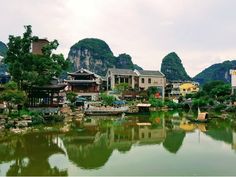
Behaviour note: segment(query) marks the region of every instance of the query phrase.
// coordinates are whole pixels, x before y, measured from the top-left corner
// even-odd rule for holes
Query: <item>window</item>
[[[142,77],[141,82],[144,83],[145,81],[144,77],[143,79]]]
[[[151,78],[149,78],[148,81],[149,84],[151,84]]]
[[[115,80],[115,84],[118,84],[119,80],[116,76]]]
[[[151,138],[151,132],[149,132],[148,135],[149,138]]]

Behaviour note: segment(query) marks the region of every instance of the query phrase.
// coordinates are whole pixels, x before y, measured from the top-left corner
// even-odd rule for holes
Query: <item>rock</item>
[[[18,121],[16,125],[16,127],[23,128],[24,127],[28,127],[28,122],[24,120],[20,121]]]
[[[0,125],[4,125],[6,122],[6,120],[4,119],[0,119]]]

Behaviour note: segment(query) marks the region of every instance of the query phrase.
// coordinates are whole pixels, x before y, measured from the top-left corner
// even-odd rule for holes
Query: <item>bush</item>
[[[100,97],[102,101],[102,104],[107,105],[112,105],[113,103],[116,99],[114,96],[105,94],[106,93],[102,93],[101,95],[100,93]]]
[[[217,113],[218,112],[224,110],[227,106],[224,104],[219,104],[215,106],[214,109]]]
[[[204,107],[208,105],[208,101],[206,99],[200,98],[198,99],[194,99],[192,103],[192,107],[194,108],[198,108],[199,106],[199,108]]]
[[[172,101],[169,101],[165,102],[165,105],[169,108],[177,109],[178,108],[178,104]]]
[[[49,120],[52,120],[54,122],[62,122],[63,121],[65,117],[62,115],[50,115],[49,118]]]
[[[43,124],[44,123],[44,119],[41,113],[37,112],[30,112],[30,114],[32,118],[32,120],[31,118],[32,122],[31,125],[36,125]]]
[[[162,100],[155,98],[152,94],[149,99],[149,104],[150,102],[151,106],[156,107],[163,107],[163,104]]]

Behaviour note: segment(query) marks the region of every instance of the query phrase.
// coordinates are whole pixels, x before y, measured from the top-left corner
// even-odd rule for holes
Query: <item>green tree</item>
[[[151,106],[158,107],[163,107],[163,104],[162,100],[155,98],[154,95],[151,95],[149,99],[149,104],[150,102]]]
[[[66,93],[67,100],[68,100],[72,103],[74,103],[76,100],[77,94],[74,92],[71,91]]]
[[[112,105],[113,103],[116,99],[114,96],[105,94],[106,93],[102,93],[101,95],[100,93],[100,97],[101,99],[103,104],[108,105]]]
[[[15,105],[21,105],[25,103],[27,97],[26,96],[26,95],[24,91],[21,91],[17,89],[16,83],[13,82],[9,82],[9,83],[5,85],[4,92],[3,90],[0,94],[0,99],[1,101],[5,101],[8,109],[9,111],[9,116],[11,113],[11,111]]]
[[[25,88],[24,86],[29,87],[33,85],[44,85],[49,83],[54,76],[58,77],[62,71],[67,68],[68,64],[64,59],[63,54],[53,54],[52,51],[57,49],[58,45],[57,39],[51,42],[47,45],[43,47],[42,51],[43,55],[36,55],[31,52],[31,46],[32,42],[37,41],[38,37],[32,35],[32,30],[30,25],[25,27],[26,31],[24,32],[22,37],[9,35],[8,49],[6,57],[4,61],[9,67],[9,71],[11,75],[13,80],[17,83],[19,89]]]
[[[129,87],[128,83],[119,83],[121,84],[117,84],[115,87],[115,91],[116,90],[120,93],[121,93],[130,89],[130,85]]]

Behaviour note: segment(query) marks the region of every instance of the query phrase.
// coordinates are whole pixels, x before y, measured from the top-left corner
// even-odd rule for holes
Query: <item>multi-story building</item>
[[[107,89],[110,90],[114,89],[116,85],[123,83],[127,83],[130,87],[131,88],[138,88],[138,84],[139,82],[138,78],[137,73],[136,74],[133,70],[127,69],[123,69],[109,68],[106,75],[107,81]]]
[[[134,72],[138,75],[139,79],[139,89],[142,90],[146,90],[150,87],[156,87],[165,88],[166,83],[166,79],[164,74],[159,71],[145,70],[135,70]]]
[[[68,78],[66,81],[68,85],[68,90],[74,91],[75,92],[80,96],[86,97],[90,100],[97,100],[101,86],[102,82],[102,78],[98,75],[88,70],[82,68],[77,71],[73,73],[68,73]]]

